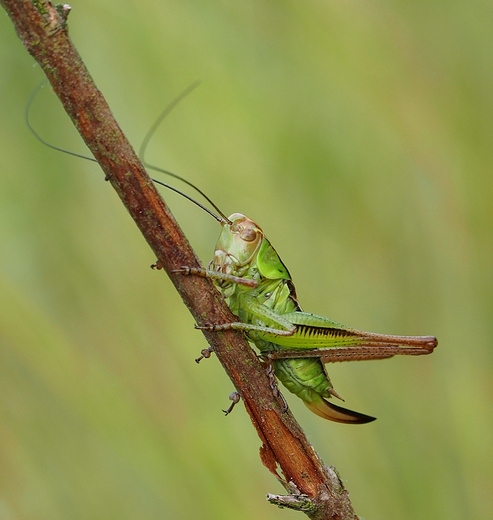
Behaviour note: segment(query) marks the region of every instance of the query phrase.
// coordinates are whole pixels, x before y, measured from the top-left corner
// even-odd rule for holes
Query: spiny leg
[[[422,347],[413,346],[407,347],[392,345],[368,345],[365,344],[357,346],[348,346],[329,348],[325,348],[282,350],[276,351],[269,353],[268,357],[272,360],[303,358],[318,358],[324,363],[365,360],[384,359],[392,357],[396,355],[423,355],[431,353],[433,351]]]
[[[292,336],[296,331],[296,326],[282,319],[278,314],[262,305],[257,304],[259,314],[278,325],[278,328],[274,327],[256,325],[242,322],[233,322],[222,324],[207,323],[200,325],[196,325],[195,328],[201,330],[215,331],[240,330],[246,332],[256,331],[277,336]],[[215,280],[227,281],[233,283],[253,288],[258,287],[258,282],[252,279],[240,277],[220,272],[202,268],[195,268],[183,266],[179,269],[175,270],[171,272],[189,276],[191,275],[209,278]]]
[[[258,286],[258,282],[252,279],[245,278],[237,276],[210,270],[208,269],[183,266],[178,269],[172,271],[172,273],[181,274],[187,276],[198,276],[213,279],[227,281],[238,284],[243,285],[254,288]]]
[[[206,323],[202,325],[195,325],[196,329],[216,332],[232,330],[237,330],[247,332],[252,331],[256,331],[279,336],[292,336],[296,331],[296,327],[294,326],[289,330],[263,326],[240,322],[228,322],[230,323],[216,324]]]
[[[289,336],[295,333],[296,327],[292,326],[286,330],[243,323],[241,322],[234,322],[236,323],[196,325],[195,328],[201,330],[217,331],[234,330],[250,331],[254,330],[274,334],[281,336]],[[171,271],[186,276],[199,276],[219,280],[223,280],[251,287],[253,288],[258,286],[258,282],[254,280],[200,268],[194,268],[183,266],[179,269]],[[284,397],[278,388],[277,381],[275,375],[273,361],[267,358],[267,373],[274,396],[282,401],[282,412],[288,411],[288,405]],[[233,392],[229,397],[232,403],[228,409],[222,411],[227,415],[231,412],[240,399],[238,392]],[[198,364],[203,358],[209,358],[213,351],[212,347],[201,350],[201,356],[195,360]],[[151,267],[161,269],[159,261]]]
[[[246,280],[233,276],[215,272],[201,268],[195,268],[183,266],[178,269],[174,270],[171,272],[188,276],[197,276],[215,279],[226,279],[233,282],[255,287],[258,283],[253,280]],[[203,358],[208,359],[213,352],[213,347],[209,347],[201,351],[201,356],[195,359],[198,364]],[[157,262],[150,267],[154,269],[163,269],[161,264],[158,259]],[[206,326],[202,328],[206,330],[215,330],[214,328]],[[235,403],[234,401],[230,411],[231,411]],[[196,326],[199,330],[202,327]]]

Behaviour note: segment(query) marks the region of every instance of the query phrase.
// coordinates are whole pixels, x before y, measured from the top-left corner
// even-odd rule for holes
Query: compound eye
[[[250,228],[246,228],[241,231],[240,235],[241,239],[245,241],[246,242],[251,242],[255,241],[257,237],[257,233],[254,229]]]

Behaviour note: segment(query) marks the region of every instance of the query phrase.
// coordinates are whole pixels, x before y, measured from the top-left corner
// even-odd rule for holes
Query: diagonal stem
[[[195,276],[187,277],[173,272],[185,265],[194,268],[202,268],[199,261],[114,118],[102,94],[96,87],[77,51],[68,37],[66,19],[71,7],[64,5],[55,7],[46,0],[0,0],[11,19],[17,33],[23,44],[41,66],[66,111],[117,193],[159,261],[168,274],[197,323],[224,323],[236,321],[210,280]],[[249,347],[241,333],[232,331],[217,333],[204,331],[205,336],[243,399],[246,408],[263,444],[260,453],[263,464],[277,476],[279,467],[283,476],[282,482],[290,494],[286,499],[277,496],[271,501],[304,511],[311,519],[356,520],[348,495],[335,469],[326,467],[308,442],[303,432],[290,413],[283,413],[272,393],[268,378],[257,357]]]

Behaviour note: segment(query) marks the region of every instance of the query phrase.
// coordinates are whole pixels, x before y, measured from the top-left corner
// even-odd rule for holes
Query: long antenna
[[[153,165],[149,163],[145,160],[145,153],[150,140],[162,122],[179,103],[183,99],[199,86],[200,82],[198,79],[172,100],[157,118],[147,133],[141,145],[139,152],[139,157],[144,165],[145,167],[161,173],[166,174],[183,182],[192,188],[202,196],[217,212],[223,219],[227,223],[232,224],[226,216],[210,198],[201,190],[189,181],[172,172]]]
[[[32,92],[30,96],[26,105],[25,110],[24,117],[26,125],[36,139],[46,146],[57,151],[73,156],[95,162],[98,162],[93,158],[67,150],[56,146],[48,142],[42,138],[32,126],[29,117],[30,109],[34,99],[40,90],[45,86],[46,80],[43,80]]]
[[[216,215],[213,211],[178,189],[159,180],[152,178],[152,181],[182,196],[202,209],[220,223],[232,224],[229,220],[211,199],[203,192],[189,181],[174,173],[164,169],[146,163],[144,159],[144,154],[147,146],[152,136],[162,121],[181,100],[200,84],[198,80],[186,89],[168,105],[155,122],[145,137],[139,152],[139,157],[145,166],[156,171],[170,176],[188,185],[200,194],[218,212],[220,216]],[[29,117],[30,109],[34,99],[38,93],[45,84],[45,79],[33,90],[26,105],[24,117],[26,125],[36,139],[46,146],[54,150],[79,158],[94,162],[98,162],[94,158],[85,155],[70,151],[54,145],[42,138],[32,125]]]

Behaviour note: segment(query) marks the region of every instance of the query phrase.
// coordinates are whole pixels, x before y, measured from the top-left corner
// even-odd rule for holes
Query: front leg
[[[226,281],[237,284],[243,285],[249,287],[255,288],[258,286],[258,282],[252,279],[240,277],[203,268],[197,268],[191,267],[183,266],[178,269],[174,270],[171,272],[188,276],[192,275],[195,276],[199,276],[215,280]]]
[[[235,406],[240,400],[241,398],[240,394],[236,391],[235,391],[229,395],[229,400],[233,402],[232,403],[226,410],[222,410],[226,416],[230,414]]]
[[[232,330],[236,330],[246,332],[259,332],[270,335],[281,336],[290,336],[294,334],[297,328],[293,326],[287,330],[277,329],[263,326],[240,322],[229,322],[231,323],[217,324],[208,323],[201,325],[195,325],[195,329],[217,332]]]
[[[195,361],[198,365],[202,359],[208,359],[211,355],[213,351],[214,351],[212,346],[210,346],[207,348],[202,350],[201,353],[200,357],[196,358]]]
[[[262,305],[257,303],[254,299],[249,299],[248,303],[250,310],[263,321],[273,326],[264,326],[241,322],[234,322],[222,324],[210,324],[196,325],[195,329],[219,332],[219,331],[236,330],[247,332],[253,331],[278,336],[289,336],[295,333],[296,327],[288,321],[284,319],[278,314]],[[199,276],[212,279],[232,282],[254,288],[258,287],[258,283],[256,280],[240,277],[202,268],[195,268],[183,266],[181,268],[171,272],[189,276]]]

